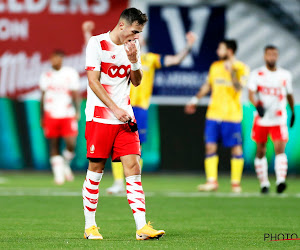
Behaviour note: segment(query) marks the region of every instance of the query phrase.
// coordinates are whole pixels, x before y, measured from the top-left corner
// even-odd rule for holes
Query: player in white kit
[[[78,126],[77,121],[80,116],[80,98],[79,89],[80,85],[79,80],[79,75],[76,70],[70,67],[63,66],[64,51],[57,50],[52,53],[50,58],[52,69],[42,74],[40,78],[40,88],[42,92],[41,105],[42,126],[44,130],[45,136],[50,142],[50,161],[54,177],[55,184],[62,185],[66,180],[71,182],[74,178],[70,167],[70,163],[74,156],[74,152],[78,130]],[[59,142],[62,137],[67,145],[61,156],[59,148]]]
[[[142,186],[141,177],[141,169],[139,163],[141,153],[140,146],[139,135],[137,129],[132,126],[135,120],[129,97],[131,83],[136,87],[141,83],[142,75],[139,43],[138,42],[139,33],[143,30],[144,26],[147,21],[147,16],[137,9],[130,8],[123,11],[117,24],[112,31],[96,36],[91,37],[86,48],[86,67],[88,79],[86,114],[86,125],[87,157],[89,160],[89,165],[86,177],[83,186],[83,201],[85,220],[85,227],[84,238],[100,240],[104,238],[99,232],[96,224],[95,217],[98,202],[99,190],[99,185],[102,178],[106,161],[111,156],[113,162],[122,162],[126,179],[127,199],[132,211],[136,224],[136,240],[144,240],[162,237],[165,232],[162,230],[154,230],[150,224],[146,224],[145,211],[145,197]]]
[[[262,193],[268,193],[269,191],[270,183],[268,179],[268,165],[266,157],[266,144],[269,134],[274,144],[275,154],[275,166],[277,193],[282,193],[286,188],[286,178],[288,166],[287,157],[285,153],[285,147],[288,140],[287,115],[286,108],[287,100],[291,108],[292,114],[291,116],[290,127],[292,127],[295,120],[294,105],[294,99],[292,93],[292,76],[290,72],[282,68],[277,66],[278,50],[275,46],[269,45],[265,47],[264,55],[265,65],[257,69],[252,72],[248,82],[249,94],[249,99],[256,108],[257,112],[255,116],[252,132],[252,138],[257,144],[257,151],[254,163],[258,179],[259,179]]]

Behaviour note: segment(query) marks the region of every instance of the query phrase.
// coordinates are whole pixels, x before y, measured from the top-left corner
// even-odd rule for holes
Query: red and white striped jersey
[[[77,71],[71,67],[63,66],[60,70],[56,70],[52,69],[46,72],[41,75],[39,84],[41,91],[45,91],[44,102],[44,110],[45,114],[53,118],[64,118],[75,117],[76,113],[75,107],[72,102],[72,96],[71,92],[79,90],[80,86],[79,75]]]
[[[253,91],[257,92],[258,96],[258,100],[263,106],[265,110],[265,115],[261,118],[259,117],[257,121],[260,126],[270,126],[285,125],[287,122],[287,114],[286,110],[287,100],[287,94],[292,94],[292,76],[290,72],[284,69],[279,67],[276,71],[272,71],[268,70],[264,65],[251,73],[248,83],[248,88]],[[258,114],[255,115],[258,116]]]
[[[106,33],[91,37],[86,48],[86,70],[100,71],[100,82],[107,92],[110,97],[118,107],[127,111],[132,117],[134,116],[129,97],[130,91],[130,74],[131,64],[127,56],[124,45],[117,45],[113,43],[108,32]],[[108,124],[124,124],[119,120],[118,120],[109,108],[100,100],[89,86],[87,88],[87,100],[85,112],[86,114],[86,121],[92,121]],[[137,40],[135,40],[138,52],[139,63],[140,61],[140,48]]]

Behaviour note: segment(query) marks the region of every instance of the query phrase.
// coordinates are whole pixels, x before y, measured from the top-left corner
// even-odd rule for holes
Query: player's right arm
[[[192,97],[190,101],[186,104],[185,109],[185,113],[188,114],[194,114],[196,111],[196,107],[198,102],[201,98],[205,96],[210,92],[211,88],[211,86],[208,80],[201,86],[201,87],[198,92],[194,97]]]
[[[172,66],[179,65],[190,52],[192,48],[193,45],[197,39],[197,38],[196,34],[190,31],[186,34],[187,46],[180,52],[178,54],[172,55],[168,55],[164,56],[162,66],[164,67],[168,67]]]
[[[92,21],[85,21],[84,23],[83,21],[82,28],[83,35],[84,37],[85,45],[87,45],[89,40],[92,36],[92,32],[95,27],[95,23]]]
[[[251,103],[255,106],[260,117],[263,117],[265,112],[265,110],[262,104],[259,100],[256,100],[257,88],[257,82],[256,80],[258,72],[256,71],[255,71],[251,73],[250,76],[248,83],[248,98]]]

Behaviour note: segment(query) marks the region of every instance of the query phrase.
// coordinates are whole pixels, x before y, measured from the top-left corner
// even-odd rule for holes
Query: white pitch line
[[[234,193],[215,192],[211,193],[205,192],[146,192],[146,197],[161,196],[165,197],[180,198],[214,197],[217,198],[262,198],[266,197],[279,198],[300,198],[300,193],[294,194],[281,194],[279,195],[275,193],[271,193],[267,195],[263,195],[259,193],[252,193],[246,192],[238,194]],[[40,189],[27,188],[17,189],[4,188],[0,188],[0,196],[55,196],[59,197],[63,196],[72,197],[79,197],[83,194],[79,191],[58,190],[54,190],[50,188]],[[105,197],[112,196],[105,193],[99,195]],[[120,195],[115,195],[115,197],[125,197],[125,194],[118,194]]]

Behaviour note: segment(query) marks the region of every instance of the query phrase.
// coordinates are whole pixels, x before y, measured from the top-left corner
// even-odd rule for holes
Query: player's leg
[[[65,180],[64,173],[64,160],[59,151],[59,139],[58,137],[56,138],[51,138],[49,139],[50,149],[50,161],[51,167],[54,177],[54,181],[57,185],[61,185],[64,184]]]
[[[114,182],[113,185],[106,190],[108,194],[119,194],[124,192],[125,191],[124,184],[124,175],[123,166],[121,162],[112,162],[112,170]],[[138,127],[140,142],[141,144],[145,142],[146,142],[147,134],[148,115],[148,111],[145,109],[138,107],[133,107],[133,109],[135,117]],[[140,165],[142,169],[143,164],[143,160],[141,156],[140,161]],[[142,151],[142,145],[141,147],[141,153]]]
[[[98,231],[98,228],[95,220],[95,216],[98,203],[99,191],[99,185],[103,175],[103,171],[106,163],[106,159],[90,158],[89,160],[89,164],[87,172],[85,181],[84,182],[82,191],[84,211],[85,221],[85,229],[84,238],[89,239],[103,239],[101,235]]]
[[[63,151],[63,156],[65,161],[65,165],[64,169],[65,177],[67,181],[72,181],[74,180],[74,176],[71,169],[70,164],[71,166],[71,162],[75,156],[75,149],[77,136],[70,136],[68,137],[64,137],[64,142],[65,140],[66,147]]]
[[[222,144],[226,147],[230,147],[231,149],[231,181],[232,191],[238,193],[242,191],[240,183],[241,183],[241,179],[243,170],[244,162],[242,146],[242,134],[241,123],[239,122],[222,122],[221,126]]]
[[[232,157],[231,160],[231,179],[232,191],[236,193],[240,193],[242,191],[240,183],[241,183],[242,173],[243,173],[244,161],[243,154],[242,145],[237,145],[232,147],[231,152]]]
[[[256,156],[254,162],[255,170],[260,183],[261,191],[261,193],[268,193],[269,191],[270,183],[268,177],[268,164],[266,156],[266,143],[264,142],[257,142],[257,147]]]
[[[137,240],[144,240],[161,237],[165,232],[162,230],[156,230],[151,227],[150,224],[146,224],[146,220],[145,213],[146,212],[145,205],[145,196],[142,185],[141,178],[141,168],[139,163],[140,157],[139,155],[127,155],[119,157],[121,160],[124,167],[124,171],[126,179],[126,184],[127,196],[128,202],[132,210],[136,225],[137,230],[136,235]]]
[[[268,165],[266,155],[266,145],[268,137],[269,131],[269,127],[265,127],[258,125],[257,120],[255,120],[254,123],[252,130],[252,139],[256,142],[257,146],[256,156],[254,161],[254,165],[256,173],[260,183],[261,193],[268,193],[269,191],[270,183],[268,177]]]
[[[73,181],[74,177],[74,176],[71,169],[70,164],[75,155],[75,149],[78,132],[78,123],[76,119],[74,118],[65,118],[67,119],[62,119],[61,130],[62,135],[64,138],[66,145],[66,147],[63,152],[63,156],[65,161],[65,168],[64,166],[65,177],[67,181]]]
[[[113,148],[113,144],[117,133],[119,129],[119,126],[112,125],[108,124],[103,124],[91,121],[86,123],[86,130],[85,135],[87,143],[87,157],[89,160],[89,166],[87,172],[86,178],[83,185],[83,200],[85,220],[85,232],[84,237],[87,239],[102,239],[102,237],[99,233],[95,220],[95,215],[98,202],[99,189],[99,185],[103,175],[103,171],[105,166],[106,160],[108,159]]]
[[[282,193],[286,188],[286,179],[288,167],[288,161],[287,156],[285,153],[286,142],[284,141],[276,140],[278,141],[274,141],[275,157],[275,169],[276,179],[277,193]]]
[[[198,190],[201,191],[216,191],[218,188],[218,184],[217,180],[218,174],[218,164],[219,158],[217,154],[217,143],[219,139],[219,129],[220,125],[219,122],[211,120],[206,120],[205,127],[205,143],[206,141],[205,148],[205,160],[204,164],[206,176],[206,182],[207,183],[198,185]]]

